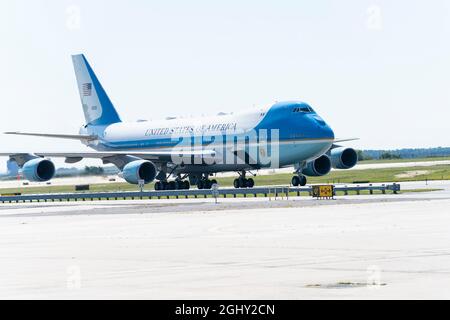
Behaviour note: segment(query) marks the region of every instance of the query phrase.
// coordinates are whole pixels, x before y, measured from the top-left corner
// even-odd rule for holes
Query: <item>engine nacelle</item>
[[[322,156],[312,161],[308,162],[306,166],[303,170],[302,173],[308,176],[322,176],[328,174],[331,170],[332,165],[331,162],[330,158],[326,155],[322,155]]]
[[[155,165],[151,161],[145,160],[137,160],[129,163],[123,168],[122,173],[123,177],[128,183],[133,184],[139,184],[139,180],[144,180],[145,184],[151,183],[155,178],[157,174],[157,170]]]
[[[340,147],[341,148],[336,148],[331,150],[330,154],[332,163],[332,167],[336,169],[349,169],[353,167],[357,164],[358,160],[358,156],[356,151],[352,148]]]
[[[25,178],[30,181],[35,182],[45,182],[51,180],[54,176],[56,172],[55,166],[51,160],[41,158],[37,158],[28,161],[23,165],[22,172]]]

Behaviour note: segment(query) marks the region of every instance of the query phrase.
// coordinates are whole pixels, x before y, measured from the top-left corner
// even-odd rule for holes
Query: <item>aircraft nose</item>
[[[313,124],[314,122],[313,126],[315,126],[318,134],[318,138],[334,139],[335,138],[334,133],[330,126],[320,117],[320,116],[316,115],[312,118]]]
[[[331,127],[328,124],[324,123],[326,124],[322,126],[323,137],[325,138],[329,138],[334,140],[335,136],[333,131]]]

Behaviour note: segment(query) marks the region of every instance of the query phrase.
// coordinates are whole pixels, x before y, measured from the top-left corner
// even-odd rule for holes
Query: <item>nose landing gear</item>
[[[233,181],[234,188],[253,188],[255,183],[254,184],[254,180],[251,178],[247,179],[243,178],[238,178]]]

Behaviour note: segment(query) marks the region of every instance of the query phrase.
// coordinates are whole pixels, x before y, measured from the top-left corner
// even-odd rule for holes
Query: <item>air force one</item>
[[[209,189],[216,181],[210,178],[217,172],[236,172],[238,177],[234,181],[234,188],[253,188],[254,180],[247,177],[259,169],[272,168],[294,167],[295,172],[291,182],[293,186],[304,186],[307,182],[306,176],[320,176],[328,174],[332,168],[349,169],[356,165],[358,158],[354,149],[341,146],[337,143],[356,139],[335,139],[333,130],[307,103],[295,101],[279,102],[269,107],[230,114],[220,114],[211,117],[189,118],[168,118],[164,120],[154,121],[123,122],[84,55],[74,55],[72,58],[86,123],[80,130],[79,134],[65,134],[5,132],[9,134],[78,140],[94,150],[90,152],[56,153],[39,152],[35,153],[1,153],[0,156],[7,156],[20,167],[22,175],[30,181],[43,182],[52,179],[55,173],[55,165],[49,158],[65,158],[65,163],[76,163],[85,158],[101,159],[104,164],[113,164],[121,170],[121,175],[128,183],[135,184],[150,183],[156,180],[155,190],[165,190],[188,189],[194,184],[200,189]]]

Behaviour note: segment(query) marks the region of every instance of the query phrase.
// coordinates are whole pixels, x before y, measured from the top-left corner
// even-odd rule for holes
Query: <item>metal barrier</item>
[[[0,203],[31,202],[80,201],[100,200],[139,199],[159,199],[172,197],[177,198],[201,197],[205,198],[210,197],[221,197],[225,198],[230,196],[235,198],[239,195],[245,197],[262,195],[270,198],[273,194],[276,198],[281,196],[287,198],[294,192],[298,197],[302,192],[307,193],[312,196],[312,186],[302,187],[289,187],[283,186],[281,187],[259,187],[248,189],[240,189],[224,188],[216,190],[180,190],[166,191],[122,192],[100,192],[78,193],[45,194],[15,195],[0,196]],[[395,193],[400,192],[400,184],[395,184],[374,186],[373,185],[361,186],[337,186],[334,188],[335,192],[343,192],[346,196],[350,192],[355,192],[359,194],[363,191],[368,191],[371,195],[375,191],[379,191],[384,194],[388,191]]]

